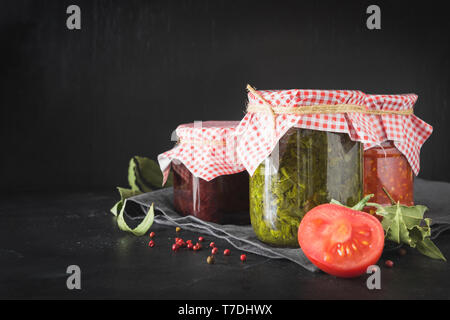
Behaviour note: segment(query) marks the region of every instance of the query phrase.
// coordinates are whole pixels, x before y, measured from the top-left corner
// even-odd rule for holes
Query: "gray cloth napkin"
[[[155,205],[155,223],[170,226],[180,226],[181,228],[202,234],[210,235],[227,241],[236,249],[275,259],[287,259],[302,266],[306,269],[313,272],[318,270],[304,255],[301,249],[281,248],[275,248],[267,245],[259,241],[255,235],[251,226],[223,225],[203,221],[193,216],[181,216],[175,211],[172,200],[173,194],[173,188],[168,188],[139,195],[128,199],[125,209],[125,213],[128,219],[137,220],[142,219],[152,203]],[[435,238],[444,231],[450,229],[450,213],[448,209],[450,206],[450,183],[429,181],[421,179],[415,179],[415,203],[422,204],[429,208],[425,215],[432,219],[433,229],[432,237]]]

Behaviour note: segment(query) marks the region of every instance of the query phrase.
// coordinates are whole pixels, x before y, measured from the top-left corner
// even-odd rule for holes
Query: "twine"
[[[210,145],[221,146],[225,146],[227,145],[226,141],[220,140],[215,140],[197,139],[179,139],[177,142],[177,144],[184,144],[203,145]]]
[[[276,114],[293,114],[297,115],[314,114],[327,114],[350,113],[358,113],[380,115],[385,115],[389,114],[394,115],[413,115],[413,109],[395,111],[391,110],[369,110],[363,106],[352,104],[345,104],[327,105],[323,104],[319,105],[305,106],[289,107],[273,106],[258,93],[254,88],[247,84],[247,90],[257,97],[264,104],[248,104],[247,108],[247,112],[254,113],[271,113],[275,123]]]

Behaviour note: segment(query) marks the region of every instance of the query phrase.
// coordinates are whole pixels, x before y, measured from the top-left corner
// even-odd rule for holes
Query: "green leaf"
[[[136,173],[138,181],[142,188],[155,189],[159,189],[163,187],[162,185],[163,179],[163,175],[157,162],[146,157],[134,156],[135,163]]]
[[[342,203],[334,199],[331,199],[330,203],[332,204],[336,204],[339,205],[344,206]]]
[[[366,206],[368,202],[374,195],[375,194],[368,194],[370,195],[366,195],[362,200],[352,207],[353,210],[361,211]]]
[[[436,259],[447,261],[443,254],[431,240],[430,238],[427,238],[423,240],[418,242],[417,241],[416,247],[421,253],[431,258]]]
[[[117,215],[120,211],[123,205],[123,204],[122,200],[118,201],[110,210],[110,211],[113,215],[117,216]]]
[[[428,218],[424,218],[424,214],[428,208],[422,205],[408,206],[398,204],[389,206],[382,206],[376,203],[371,203],[366,201],[365,205],[378,208],[376,214],[383,216],[382,225],[385,232],[385,239],[393,241],[397,243],[403,243],[408,245],[413,248],[416,248],[423,254],[434,259],[440,259],[446,261],[445,257],[430,239],[431,233],[431,220]],[[362,201],[352,208],[353,209],[366,199],[363,199]],[[336,201],[332,201],[331,203],[341,204]]]
[[[142,193],[138,190],[135,190],[118,187],[116,188],[118,189],[120,196],[121,200],[116,203],[111,209],[110,212],[116,216],[119,214],[122,209],[125,199]]]
[[[127,200],[125,200],[124,204],[117,219],[117,223],[120,230],[133,233],[136,236],[141,236],[145,234],[149,229],[152,225],[154,220],[154,205],[152,204],[145,217],[143,220],[136,228],[132,229],[129,227],[125,221],[124,216],[124,210],[126,203]]]
[[[141,191],[141,190],[137,182],[136,163],[134,158],[133,158],[131,159],[130,160],[128,170],[128,183],[132,190],[137,191]]]
[[[133,190],[138,190],[144,193],[149,192],[154,190],[172,186],[173,176],[172,172],[170,172],[169,176],[164,186],[162,185],[163,179],[163,175],[157,162],[151,159],[144,157],[138,156],[134,156],[130,161],[128,171],[128,179],[130,186]]]
[[[422,205],[417,205],[415,206],[410,206],[412,207],[405,206],[401,206],[402,216],[405,223],[408,229],[409,229],[415,226],[420,226],[421,222],[423,219],[425,211],[429,209],[428,208]]]
[[[397,243],[403,243],[410,244],[411,240],[409,236],[409,233],[403,220],[402,212],[399,203],[396,206],[396,211],[392,219],[388,219],[391,217],[386,217],[390,224],[391,225],[387,225],[385,229],[386,233],[386,239],[393,241]]]

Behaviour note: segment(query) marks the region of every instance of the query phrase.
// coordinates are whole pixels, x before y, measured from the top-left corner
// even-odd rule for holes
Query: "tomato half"
[[[311,210],[305,215],[300,224],[298,232],[298,239],[300,246],[308,259],[320,269],[325,272],[340,277],[356,277],[366,272],[368,266],[375,264],[379,259],[382,253],[384,245],[384,231],[380,222],[373,216],[364,212],[354,210],[335,204],[324,204],[316,207]]]

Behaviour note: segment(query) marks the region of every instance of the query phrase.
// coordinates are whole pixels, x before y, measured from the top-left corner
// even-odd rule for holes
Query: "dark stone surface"
[[[156,233],[154,249],[147,247],[148,237],[135,237],[117,230],[114,217],[107,211],[116,199],[112,193],[40,194],[11,195],[0,203],[0,298],[124,298],[183,299],[328,299],[336,298],[375,299],[425,299],[450,298],[450,264],[429,259],[411,250],[402,258],[394,252],[386,253],[380,261],[382,273],[382,290],[370,291],[366,288],[366,276],[350,280],[340,279],[321,273],[311,273],[290,262],[282,260],[272,260],[250,254],[246,263],[239,262],[239,252],[232,249],[231,257],[217,256],[216,265],[207,265],[206,260],[209,250],[204,249],[198,253],[183,251],[174,253],[169,249],[176,234],[174,229],[155,225],[151,229]],[[82,271],[81,290],[70,291],[66,287],[66,268],[71,264],[79,265]],[[446,256],[450,258],[450,233],[444,233],[436,242]],[[206,238],[206,242],[213,240],[222,251],[228,246],[220,240]],[[392,270],[384,267],[384,258],[395,261],[395,266]],[[199,235],[182,231],[181,236],[185,239],[196,239]]]

